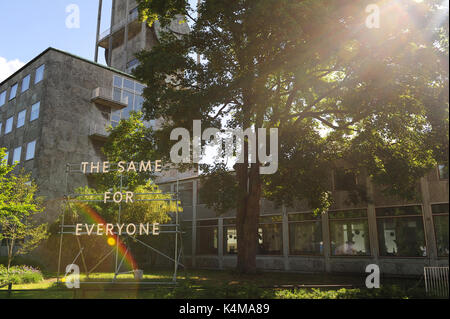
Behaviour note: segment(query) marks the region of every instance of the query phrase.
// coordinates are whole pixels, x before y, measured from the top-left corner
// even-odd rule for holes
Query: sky
[[[0,43],[0,81],[2,81],[40,53],[49,47],[53,47],[92,60],[94,59],[98,6],[98,0],[0,0],[0,30],[2,30],[2,39]],[[111,13],[111,6],[112,0],[103,0],[101,32],[109,28]],[[73,22],[73,10],[65,11],[71,8],[70,5],[76,5],[79,9],[79,26],[68,27],[66,21]],[[100,47],[99,62],[105,64],[104,50]],[[191,5],[196,4],[198,0],[190,0]]]
[[[47,48],[52,47],[66,51],[93,60],[94,56],[98,6],[98,1],[94,0],[24,0],[18,1],[0,0],[0,30],[3,30],[0,45],[0,81],[4,79]],[[102,30],[108,29],[110,20],[111,0],[103,0]],[[71,15],[74,11],[66,12],[66,8],[72,4],[78,5],[79,11],[79,25],[66,25],[66,20],[74,22]],[[102,49],[99,62],[104,63],[104,55]]]

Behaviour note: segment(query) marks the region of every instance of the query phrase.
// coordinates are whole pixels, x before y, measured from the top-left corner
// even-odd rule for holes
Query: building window
[[[28,143],[27,147],[26,156],[26,160],[30,160],[34,158],[35,154],[35,151],[36,141],[31,141],[33,142]]]
[[[21,159],[21,155],[22,147],[18,147],[14,150],[13,157],[13,164],[18,163],[19,163]]]
[[[439,179],[444,180],[448,180],[449,178],[449,168],[448,164],[439,164],[438,167]]]
[[[352,171],[346,169],[340,168],[334,170],[334,190],[337,191],[348,191],[354,189],[357,183],[356,176]]]
[[[31,108],[30,121],[30,122],[35,120],[39,118],[40,102],[36,102],[38,103],[33,104]]]
[[[193,183],[191,182],[187,183],[181,184],[179,186],[179,198],[183,207],[192,206],[193,206]]]
[[[8,150],[6,153],[5,151],[5,154],[2,160],[2,163],[6,165],[8,165],[9,154]]]
[[[224,237],[223,244],[224,245],[223,250],[224,254],[231,255],[237,254],[237,239],[236,220],[234,219],[224,219],[223,223],[224,227],[223,234]]]
[[[263,255],[281,255],[283,250],[282,239],[282,216],[267,216],[263,217],[260,217],[257,237],[258,241],[258,254]]]
[[[15,98],[17,94],[18,83],[15,84],[11,87],[10,92],[9,100],[11,100]]]
[[[0,107],[4,105],[6,101],[6,90],[0,93]]]
[[[421,206],[405,206],[397,207],[377,208],[376,211],[380,256],[418,257],[426,256],[426,248],[424,231]]]
[[[447,203],[445,204],[439,204],[431,205],[432,209],[433,218],[436,238],[437,249],[439,257],[449,257],[449,204]]]
[[[143,91],[145,87],[138,82],[122,77],[114,75],[113,80],[113,100],[123,103],[125,100],[128,106],[120,111],[116,111],[112,113],[111,122],[112,120],[112,126],[115,127],[121,119],[127,119],[132,111],[137,112],[141,110],[144,100],[142,96]]]
[[[291,255],[300,255],[304,254],[311,255],[319,255],[323,254],[323,248],[322,229],[321,216],[310,213],[297,213],[288,215],[289,225],[289,249]]]
[[[27,75],[27,76],[23,78],[22,83],[22,87],[21,91],[22,93],[28,90],[29,89],[30,81],[30,75]]]
[[[12,131],[13,123],[13,119],[15,118],[11,117],[7,119],[5,127],[5,134],[7,134],[11,132]]]
[[[36,84],[43,80],[44,74],[45,66],[44,64],[42,65],[36,69],[35,79],[34,83]]]
[[[355,209],[357,210],[335,211],[330,211],[329,214],[330,236],[331,242],[331,254],[334,256],[366,256],[370,255],[370,244],[368,222],[366,209]]]
[[[25,122],[26,114],[26,110],[22,110],[24,111],[19,112],[17,122],[17,128],[21,128],[20,127],[24,126]]]
[[[138,67],[140,63],[138,59],[134,59],[132,60],[127,63],[126,69],[127,67],[127,72],[130,73],[136,69],[137,65]]]
[[[206,221],[198,221],[197,224],[196,240],[197,242],[197,255],[218,255],[218,227],[217,220],[208,220]]]
[[[2,124],[0,121],[0,137],[2,134]]]

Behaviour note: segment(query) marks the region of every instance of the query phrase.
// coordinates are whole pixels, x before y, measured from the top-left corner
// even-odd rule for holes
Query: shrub
[[[39,282],[43,280],[43,275],[39,269],[28,266],[14,266],[10,268],[9,275],[6,267],[0,264],[0,283],[6,283],[11,282],[14,284],[18,284],[35,283]]]

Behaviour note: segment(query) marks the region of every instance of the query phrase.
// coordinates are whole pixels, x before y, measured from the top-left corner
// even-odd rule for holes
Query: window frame
[[[435,203],[430,203],[430,207],[431,211],[434,236],[436,247],[437,258],[440,259],[447,259],[448,261],[449,255],[445,256],[446,255],[439,255],[437,237],[435,223],[435,216],[450,216],[450,214],[448,213],[433,213],[433,205],[450,205],[450,203],[448,202],[433,202]]]
[[[32,122],[38,119],[39,119],[40,113],[40,101],[37,102],[33,104],[32,104],[30,112],[30,118],[29,122]],[[33,118],[33,107],[36,105],[38,105],[37,110],[37,117],[35,118]]]
[[[28,143],[27,144],[26,146],[25,161],[33,160],[35,158],[36,150],[37,141],[36,139],[32,141]],[[33,146],[33,154],[31,158],[28,157],[29,152],[29,148],[31,144],[35,144]]]
[[[3,90],[5,91],[0,92],[0,108],[4,105],[5,105],[7,101],[6,102],[7,89]]]
[[[213,256],[218,257],[219,255],[219,220],[216,218],[210,218],[212,219],[207,219],[197,220],[196,223],[196,244],[195,242],[196,251],[195,255],[198,256]],[[200,250],[199,247],[201,241],[199,239],[199,229],[203,229],[209,228],[213,229],[213,233],[215,229],[216,230],[216,234],[217,248],[214,248],[218,251],[217,252],[212,254],[210,253],[199,253]],[[209,221],[212,225],[199,225],[202,223],[208,223]]]
[[[34,79],[34,83],[35,85],[43,81],[44,80],[45,68],[45,63],[42,64],[36,68],[35,73]],[[42,74],[39,78],[38,76],[38,72],[42,67]]]
[[[26,75],[22,80],[21,91],[21,93],[23,93],[30,89],[31,79],[31,74]],[[28,78],[27,86],[24,85],[25,81]]]
[[[14,116],[12,116],[8,118],[5,123],[5,131],[4,135],[6,135],[12,133],[14,125]],[[10,129],[7,133],[8,123],[12,123],[10,125]]]
[[[424,206],[421,202],[420,204],[407,204],[387,205],[379,206],[375,207],[375,226],[376,236],[378,241],[377,245],[377,249],[378,257],[387,259],[391,258],[402,259],[422,259],[430,257],[429,252],[429,248],[425,225]],[[422,219],[422,223],[424,235],[424,241],[427,254],[426,256],[386,256],[381,254],[380,243],[380,239],[378,225],[378,219],[401,218],[410,218],[415,216],[416,218],[421,217]],[[384,216],[378,217],[376,213],[377,209],[385,208],[408,207],[412,206],[419,206],[421,209],[421,215],[412,215],[390,216]]]
[[[21,154],[22,156],[22,146],[20,146],[15,148],[14,147],[12,162],[13,165],[17,163],[17,164],[21,163],[22,158]],[[16,150],[20,150],[19,155],[19,161],[17,161],[15,160]]]
[[[323,223],[322,218],[320,215],[315,219],[307,219],[299,221],[290,221],[289,218],[290,215],[309,214],[313,214],[313,211],[305,211],[303,212],[289,212],[287,213],[288,223],[288,246],[289,244],[288,256],[324,256],[325,250],[325,243],[323,233]],[[322,248],[322,252],[314,253],[300,252],[302,253],[297,254],[293,254],[291,249],[293,246],[291,242],[291,225],[300,224],[307,224],[307,223],[311,224],[312,223],[318,223],[320,224],[321,234]]]
[[[373,246],[370,236],[370,227],[369,218],[368,207],[360,207],[362,208],[339,209],[335,209],[326,211],[326,217],[328,225],[329,247],[329,253],[330,258],[373,258],[372,250]],[[332,236],[331,223],[334,221],[349,221],[347,220],[364,221],[364,219],[367,223],[368,231],[369,238],[368,239],[369,244],[368,249],[368,254],[362,255],[347,255],[349,254],[341,255],[334,255],[332,249]],[[330,218],[330,212],[340,212],[356,211],[359,210],[366,210],[366,217],[361,217],[339,218]]]
[[[443,166],[445,167],[445,164],[441,164],[443,163],[437,165],[438,180],[439,179],[441,181],[445,181],[449,180],[448,175],[446,178],[441,176],[441,171],[440,167]]]
[[[17,97],[18,91],[18,82],[17,82],[10,87],[8,102],[13,100]],[[12,96],[12,93],[14,87],[14,96]]]
[[[25,126],[26,121],[27,109],[24,109],[18,113],[17,116],[16,129],[20,128],[24,126]],[[20,119],[20,115],[23,114],[24,114],[23,117],[23,121],[19,127],[20,121],[19,123]]]

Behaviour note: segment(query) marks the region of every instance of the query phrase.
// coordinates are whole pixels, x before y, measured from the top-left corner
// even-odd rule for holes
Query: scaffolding
[[[150,285],[177,284],[178,267],[186,268],[181,262],[183,255],[183,250],[182,231],[179,216],[179,178],[176,179],[176,192],[144,193],[133,194],[137,196],[156,195],[166,195],[170,198],[152,199],[145,198],[139,199],[135,199],[136,202],[145,202],[149,201],[168,202],[170,208],[175,201],[175,216],[175,223],[167,224],[159,224],[158,234],[173,234],[174,242],[174,249],[173,258],[152,246],[127,233],[123,234],[116,232],[112,232],[115,236],[115,243],[113,248],[98,260],[96,264],[89,270],[88,270],[84,256],[84,249],[77,235],[82,235],[85,233],[77,233],[76,225],[65,225],[65,216],[67,208],[71,209],[70,203],[114,202],[113,200],[85,199],[79,199],[85,197],[93,197],[104,196],[104,194],[69,194],[68,187],[68,180],[70,175],[76,173],[86,174],[81,168],[81,164],[70,164],[66,164],[65,193],[63,200],[61,219],[57,274],[57,284],[61,284],[61,264],[64,241],[64,236],[75,236],[77,241],[79,250],[71,265],[74,264],[81,257],[82,262],[88,278],[90,274],[110,256],[115,252],[114,273],[114,278],[110,281],[95,282],[93,281],[80,282],[80,284],[129,284]],[[174,264],[173,271],[172,280],[155,282],[135,281],[130,282],[120,281],[116,281],[119,275],[134,273],[137,269],[131,271],[121,272],[121,268],[130,248],[127,244],[127,249],[119,262],[119,246],[121,241],[121,237],[125,237],[124,242],[131,240],[145,247],[162,256]],[[118,203],[117,215],[118,225],[121,222],[122,202]],[[118,191],[123,195],[123,173],[120,176],[120,187]],[[71,270],[66,269],[65,278]],[[110,169],[110,171],[117,171],[117,169]],[[169,230],[169,228],[175,228],[175,230]],[[152,230],[151,235],[154,235]]]

